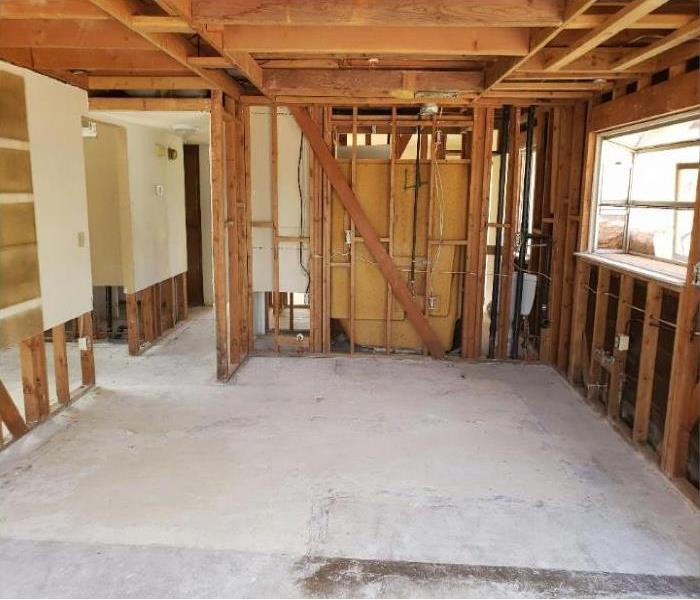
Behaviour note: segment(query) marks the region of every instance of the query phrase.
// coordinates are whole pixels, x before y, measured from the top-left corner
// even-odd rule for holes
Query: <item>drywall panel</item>
[[[302,141],[301,131],[293,116],[284,108],[277,108],[278,164],[277,174],[278,190],[278,235],[289,237],[307,237],[309,215],[308,192],[309,154],[308,145]],[[251,189],[252,219],[255,223],[272,221],[271,167],[271,107],[253,107],[250,114],[251,144]],[[309,260],[306,241],[302,243],[301,260],[298,242],[286,240],[280,243],[279,261],[280,291],[305,292],[308,287],[308,268]],[[253,291],[272,291],[273,243],[272,231],[268,227],[259,226],[253,228]]]
[[[0,62],[0,70],[21,75],[24,79],[27,110],[27,123],[31,161],[32,185],[34,195],[39,273],[43,310],[43,328],[47,329],[92,310],[92,289],[85,176],[81,130],[81,117],[87,109],[87,95],[84,91],[30,71]]]
[[[213,278],[213,260],[212,227],[211,187],[210,146],[201,144],[199,148],[200,194],[201,227],[202,235],[202,264],[203,294],[204,304],[211,306],[214,301]]]
[[[131,249],[129,191],[127,159],[127,135],[124,127],[95,121],[96,136],[84,138],[85,163],[91,248],[92,277],[94,286],[123,286],[133,281],[133,271]]]
[[[178,136],[159,130],[127,123],[127,144],[134,279],[133,286],[128,292],[138,291],[187,270],[185,207],[183,147],[182,141]]]

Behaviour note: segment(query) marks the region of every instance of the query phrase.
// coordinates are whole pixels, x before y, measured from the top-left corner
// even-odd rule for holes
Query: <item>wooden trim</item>
[[[307,110],[297,106],[290,106],[289,109],[296,119],[315,153],[333,187],[335,188],[339,198],[350,215],[366,246],[384,277],[391,286],[397,299],[401,304],[418,334],[428,347],[433,357],[440,358],[445,354],[438,337],[414,301],[411,293],[398,269],[389,256],[353,191],[347,182],[333,156],[324,141],[320,132],[310,117]]]
[[[64,404],[70,402],[70,390],[68,366],[66,341],[65,324],[62,323],[52,328],[52,343],[55,383],[57,399],[59,403]]]

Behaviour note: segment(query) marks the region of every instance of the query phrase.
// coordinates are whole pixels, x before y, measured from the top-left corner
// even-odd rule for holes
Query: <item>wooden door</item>
[[[188,270],[187,282],[188,292],[188,302],[190,306],[200,306],[204,304],[203,291],[202,242],[200,195],[199,150],[198,145],[184,145],[184,152],[185,188],[186,210],[186,223]]]

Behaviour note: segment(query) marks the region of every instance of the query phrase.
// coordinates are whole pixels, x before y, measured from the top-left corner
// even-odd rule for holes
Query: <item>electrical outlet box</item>
[[[629,336],[625,334],[617,334],[615,340],[615,348],[619,351],[625,351],[629,350]]]
[[[429,296],[428,299],[428,309],[431,310],[437,310],[439,307],[439,297],[437,296]]]
[[[85,247],[85,232],[81,231],[80,230],[77,234],[77,239],[78,247],[81,248]]]
[[[161,197],[163,197],[164,193],[164,186],[161,184],[155,185],[155,188],[154,188],[156,196]]]
[[[348,245],[352,244],[353,234],[352,230],[345,230],[345,243]]]
[[[80,351],[87,351],[88,349],[88,341],[86,337],[82,337],[78,338],[78,346]]]

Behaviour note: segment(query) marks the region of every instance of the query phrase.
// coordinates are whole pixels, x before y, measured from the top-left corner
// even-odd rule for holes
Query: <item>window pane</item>
[[[601,147],[600,174],[600,192],[599,197],[601,203],[625,203],[628,197],[630,172],[632,164],[632,152],[624,147],[607,141],[603,141]]]
[[[597,237],[597,249],[616,250],[620,251],[624,250],[624,233],[627,211],[625,208],[602,206],[599,213]]]
[[[675,253],[675,259],[687,261],[689,256],[693,217],[693,210],[691,209],[673,211],[676,213]]]
[[[633,171],[631,193],[630,198],[634,201],[657,202],[675,202],[677,167],[679,163],[696,163],[700,158],[700,146],[695,146],[659,151],[651,151],[639,153],[635,156]]]
[[[673,231],[674,227],[674,209],[635,207],[630,209],[629,224],[629,251],[669,260],[673,259],[674,239]]]
[[[698,172],[698,168],[689,168],[683,167],[678,169],[677,197],[677,201],[682,202],[696,202]]]

